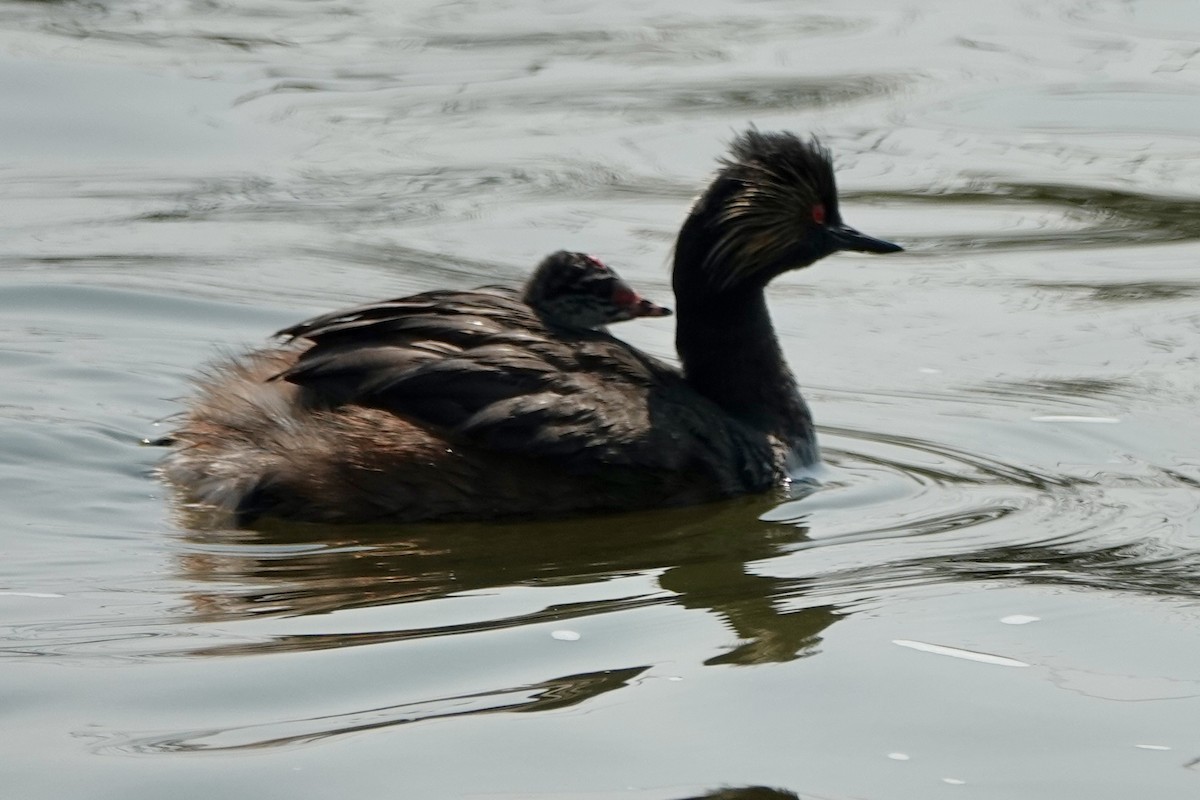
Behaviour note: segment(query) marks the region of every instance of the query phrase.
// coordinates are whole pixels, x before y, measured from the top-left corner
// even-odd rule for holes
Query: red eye
[[[584,257],[591,263],[593,267],[600,271],[607,271],[608,269],[606,265],[597,257],[589,254]]]
[[[812,218],[813,222],[819,225],[825,224],[826,220],[826,210],[824,204],[815,204],[812,208]]]

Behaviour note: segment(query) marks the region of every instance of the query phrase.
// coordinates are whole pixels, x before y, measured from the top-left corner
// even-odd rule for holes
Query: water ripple
[[[96,752],[121,754],[190,753],[254,750],[302,745],[345,735],[428,721],[478,716],[484,714],[558,710],[580,704],[601,694],[626,686],[649,667],[639,666],[557,677],[536,684],[501,688],[389,706],[360,709],[327,716],[291,719],[237,726],[157,734],[128,734],[95,748]]]
[[[1011,210],[1020,220],[1015,230],[907,234],[905,246],[920,251],[936,251],[940,254],[975,251],[1080,249],[1128,244],[1193,241],[1200,238],[1200,201],[1193,197],[1168,196],[1102,187],[1054,184],[982,182],[972,188],[898,193],[876,192],[858,194],[858,199],[883,205],[936,206],[951,213],[982,206],[993,209],[992,222],[1004,222],[1004,212]]]
[[[918,439],[832,428],[833,446],[825,448],[831,470],[824,490],[774,508],[763,519],[807,526],[808,536],[786,547],[796,555],[773,560],[771,569],[799,581],[784,593],[808,598],[872,594],[868,589],[944,582],[1002,580],[1187,596],[1200,586],[1200,547],[1185,520],[1200,519],[1200,491],[1196,480],[1176,469],[1140,464],[1089,470],[1089,475],[1051,474]],[[1157,491],[1160,504],[1169,496],[1169,512],[1146,502]]]

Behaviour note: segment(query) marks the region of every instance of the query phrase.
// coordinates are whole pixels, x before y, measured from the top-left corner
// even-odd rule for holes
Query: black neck
[[[689,253],[682,236],[677,247],[673,280],[677,304],[676,345],[686,378],[696,390],[722,407],[726,412],[768,433],[780,436],[801,454],[815,452],[811,416],[785,361],[766,306],[763,283],[752,281],[724,289],[715,289],[708,277],[720,271],[703,269],[694,251]]]

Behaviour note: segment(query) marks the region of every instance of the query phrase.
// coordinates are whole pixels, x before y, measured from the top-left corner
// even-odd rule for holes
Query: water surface
[[[1168,0],[980,4],[852,2],[424,3],[12,3],[0,9],[0,481],[6,523],[0,539],[0,672],[5,690],[0,786],[20,798],[380,797],[682,800],[702,797],[905,798],[1192,798],[1200,788],[1200,440],[1193,425],[1200,351],[1200,126],[1194,4]],[[274,524],[252,531],[205,529],[151,475],[160,452],[138,443],[165,431],[200,364],[321,309],[437,287],[520,280],[544,253],[563,248],[599,253],[651,298],[669,305],[669,248],[687,207],[732,134],[747,124],[819,133],[835,153],[847,221],[909,248],[898,256],[841,255],[776,282],[770,300],[784,346],[816,413],[827,463],[823,488],[803,497],[771,495],[688,509],[529,524],[336,528]],[[622,323],[618,333],[659,356],[671,356],[670,321]]]

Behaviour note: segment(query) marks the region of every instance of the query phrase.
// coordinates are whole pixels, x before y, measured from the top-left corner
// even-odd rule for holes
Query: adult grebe
[[[677,238],[673,274],[678,316],[676,342],[683,370],[665,364],[600,331],[569,329],[544,319],[512,291],[490,287],[468,292],[431,292],[319,317],[280,332],[293,341],[218,364],[199,380],[199,395],[175,436],[175,449],[164,462],[163,473],[197,502],[234,513],[243,523],[260,514],[315,521],[402,521],[488,518],[679,505],[769,489],[786,479],[788,466],[810,464],[819,459],[811,416],[785,363],[767,311],[764,289],[772,278],[840,250],[888,253],[902,248],[843,225],[829,153],[815,141],[752,129],[739,136],[710,186],[695,203]]]

